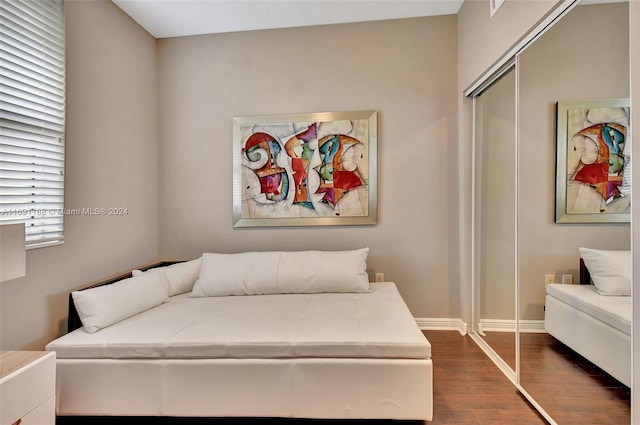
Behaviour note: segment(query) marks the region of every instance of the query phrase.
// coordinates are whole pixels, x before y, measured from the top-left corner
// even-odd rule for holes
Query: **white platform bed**
[[[88,333],[81,327],[49,343],[46,348],[57,353],[57,416],[263,417],[345,419],[387,419],[432,420],[433,374],[430,345],[416,324],[393,282],[371,283],[371,293],[282,294],[193,298],[187,293],[170,297],[169,301],[93,333]],[[72,319],[71,327],[77,326],[77,319]]]
[[[627,386],[631,384],[631,296],[608,296],[600,295],[593,284],[568,285],[558,284],[548,284],[545,302],[545,327],[547,332]],[[589,283],[591,280],[581,259],[581,282]]]

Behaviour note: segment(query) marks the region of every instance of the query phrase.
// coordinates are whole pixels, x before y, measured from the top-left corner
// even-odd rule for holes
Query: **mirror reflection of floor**
[[[516,366],[515,355],[515,332],[500,332],[484,331],[485,335],[483,338],[500,357],[515,371]]]
[[[560,425],[629,424],[631,410],[630,389],[548,334],[544,333],[525,333],[520,336],[521,340],[520,381],[522,386],[550,415]],[[509,338],[491,333],[485,339],[499,355],[515,358],[513,351],[516,343],[510,346],[502,342]],[[513,333],[504,333],[513,337]]]

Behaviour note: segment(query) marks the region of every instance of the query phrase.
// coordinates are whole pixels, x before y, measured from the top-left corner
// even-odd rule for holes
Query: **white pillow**
[[[631,296],[631,251],[601,250],[579,247],[580,255],[590,273],[592,282],[596,287],[597,292],[602,295]]]
[[[174,264],[167,266],[150,269],[144,272],[139,270],[133,270],[131,275],[136,276],[148,273],[163,273],[168,281],[169,289],[169,296],[172,296],[192,291],[194,284],[198,278],[201,264],[201,257],[193,260]]]
[[[72,291],[72,297],[79,316],[86,332],[93,333],[101,329],[166,302],[168,298],[168,283],[163,274],[155,273],[128,278],[109,285],[101,286],[80,291]]]
[[[234,254],[203,253],[199,277],[194,286],[191,297],[239,295],[339,292],[370,292],[370,285],[366,269],[369,248],[347,251],[250,252]]]

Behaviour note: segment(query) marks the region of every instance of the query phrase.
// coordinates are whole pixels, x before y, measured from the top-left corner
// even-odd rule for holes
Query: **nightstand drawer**
[[[30,357],[26,354],[23,361],[20,360],[21,353],[29,353],[31,352],[2,352],[2,358],[4,373],[0,381],[0,425],[11,425],[20,419],[28,419],[29,415],[33,415],[31,423],[35,420],[41,425],[55,422],[55,387],[56,365],[54,352],[34,354]],[[52,411],[54,422],[42,422],[40,418],[50,418]]]
[[[55,424],[55,397],[51,397],[50,399],[32,411],[22,418],[20,425],[32,425]]]

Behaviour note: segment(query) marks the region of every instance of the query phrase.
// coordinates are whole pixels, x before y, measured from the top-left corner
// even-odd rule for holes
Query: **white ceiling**
[[[439,15],[456,14],[464,0],[111,0],[119,7],[156,38],[164,38],[204,34],[328,24],[369,21]]]

